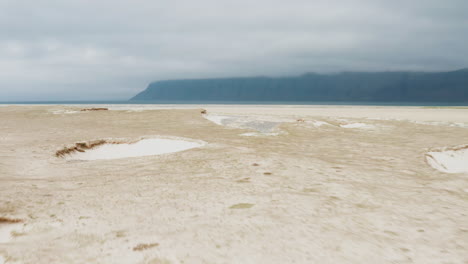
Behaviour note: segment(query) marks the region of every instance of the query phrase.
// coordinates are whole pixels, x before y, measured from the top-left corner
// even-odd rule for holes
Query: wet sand
[[[80,112],[80,107],[62,106],[0,106],[0,235],[0,262],[12,263],[468,263],[468,173],[444,173],[429,166],[424,155],[433,149],[468,144],[468,108],[377,107],[219,106],[161,107],[155,110],[133,109],[120,106],[119,110]],[[76,143],[111,138],[132,140],[155,136],[184,138],[206,142],[203,146],[171,154],[108,160],[77,161],[54,156],[58,150]],[[209,115],[234,116],[235,120],[226,125],[211,122],[200,113],[199,107],[207,109]],[[277,126],[271,129],[270,122],[278,122]]]

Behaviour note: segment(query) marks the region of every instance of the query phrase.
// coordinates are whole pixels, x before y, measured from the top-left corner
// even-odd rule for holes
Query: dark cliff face
[[[468,70],[464,69],[459,71],[427,73],[407,72],[347,72],[329,75],[311,73],[296,77],[271,78],[265,77],[237,78],[181,80],[158,81],[150,84],[146,90],[133,97],[131,101],[252,101],[369,101],[392,102],[468,102]]]

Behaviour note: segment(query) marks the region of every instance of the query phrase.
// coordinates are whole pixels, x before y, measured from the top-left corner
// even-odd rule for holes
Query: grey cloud
[[[451,70],[468,66],[468,15],[468,2],[460,0],[437,1],[433,0],[396,1],[370,0],[326,1],[297,0],[287,1],[272,0],[238,1],[207,0],[161,1],[139,0],[132,1],[50,0],[5,0],[0,2],[0,100],[125,99],[143,89],[151,81],[164,79],[266,75],[272,76],[301,74],[309,71],[332,72],[347,70],[424,70]]]

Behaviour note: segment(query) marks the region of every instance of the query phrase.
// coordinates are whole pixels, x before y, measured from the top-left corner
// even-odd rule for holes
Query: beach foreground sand
[[[0,263],[317,263],[468,263],[468,173],[445,173],[431,167],[426,158],[427,152],[468,144],[468,108],[380,107],[206,106],[207,115],[202,115],[199,107],[151,107],[119,106],[107,111],[81,111],[79,106],[0,106]],[[130,142],[153,137],[173,137],[205,142],[200,147],[163,155],[103,160],[78,160],[55,156],[58,151],[79,142],[92,142],[103,139]]]

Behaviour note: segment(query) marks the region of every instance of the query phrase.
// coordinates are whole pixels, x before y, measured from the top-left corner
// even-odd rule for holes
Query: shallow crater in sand
[[[277,135],[282,131],[277,127],[281,124],[285,122],[293,122],[292,119],[273,117],[263,116],[247,116],[225,115],[207,114],[203,114],[204,118],[216,124],[233,128],[247,129],[257,131],[253,133],[246,133],[242,135],[251,136],[255,135],[258,136]]]
[[[458,147],[446,148],[436,150],[426,153],[426,160],[429,165],[434,168],[442,172],[449,173],[468,173],[468,145],[456,146]]]
[[[158,155],[178,152],[203,146],[206,142],[175,138],[148,138],[135,141],[115,140],[101,140],[77,143],[73,146],[64,148],[56,152],[56,156],[71,160],[92,160],[115,159],[128,158],[146,156]]]

